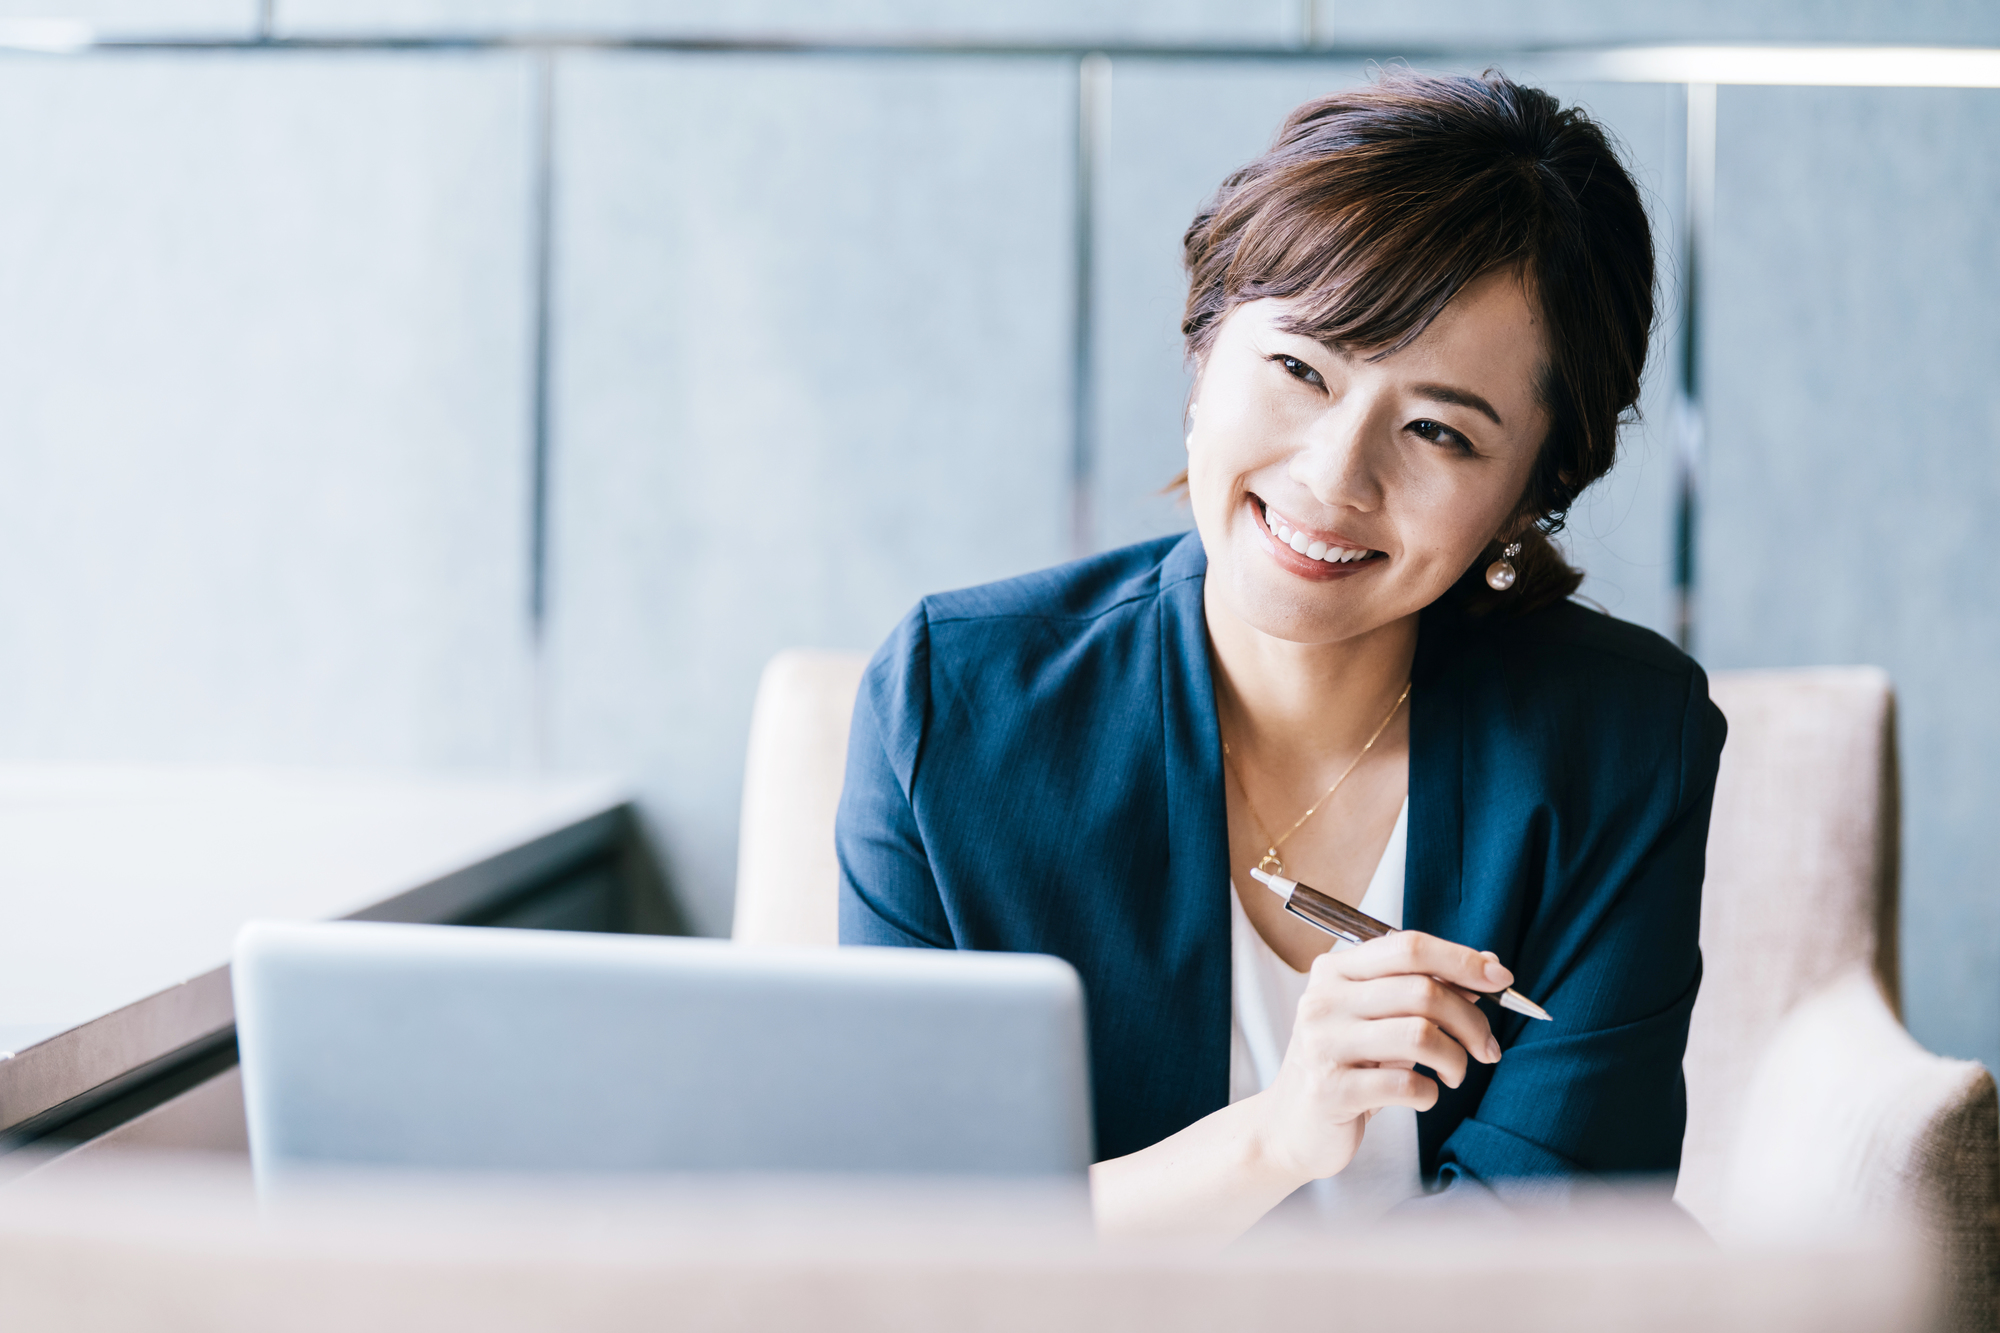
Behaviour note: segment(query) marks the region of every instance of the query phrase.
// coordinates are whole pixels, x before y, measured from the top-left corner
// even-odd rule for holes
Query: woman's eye
[[[1471,452],[1470,443],[1458,432],[1434,420],[1422,419],[1410,423],[1409,429],[1423,439],[1433,443],[1442,444],[1463,452]]]
[[[1324,380],[1318,372],[1299,359],[1285,355],[1279,355],[1276,359],[1287,372],[1307,383],[1316,387],[1324,387]]]

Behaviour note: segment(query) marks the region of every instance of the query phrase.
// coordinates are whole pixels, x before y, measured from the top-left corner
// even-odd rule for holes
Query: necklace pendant
[[[1275,847],[1268,849],[1260,859],[1255,868],[1268,874],[1285,877],[1285,869]]]

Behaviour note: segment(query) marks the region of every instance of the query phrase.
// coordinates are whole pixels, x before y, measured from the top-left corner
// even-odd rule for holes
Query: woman
[[[1697,933],[1706,830],[1724,727],[1698,667],[1659,637],[1568,601],[1579,581],[1547,540],[1578,493],[1611,466],[1620,416],[1636,403],[1653,313],[1652,239],[1636,188],[1592,121],[1508,80],[1397,75],[1300,107],[1265,155],[1227,179],[1184,238],[1190,287],[1183,329],[1195,368],[1185,480],[1196,531],[1003,583],[925,599],[872,661],[857,706],[839,822],[843,942],[1055,953],[1078,968],[1089,997],[1098,1154],[1092,1193],[1105,1229],[1239,1232],[1306,1182],[1367,1178],[1374,1197],[1501,1187],[1515,1179],[1676,1170],[1685,1112],[1680,1064],[1700,972]],[[1403,929],[1340,953],[1248,873],[1260,867],[1312,885]],[[1492,1005],[1510,985],[1554,1015],[1543,1023]]]

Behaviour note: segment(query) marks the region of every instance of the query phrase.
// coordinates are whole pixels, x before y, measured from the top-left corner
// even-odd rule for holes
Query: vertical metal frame
[[[1078,58],[1076,74],[1075,156],[1073,220],[1072,437],[1069,531],[1071,555],[1081,558],[1095,550],[1094,477],[1096,465],[1096,411],[1094,234],[1096,222],[1096,199],[1113,66],[1105,54],[1093,51]]]
[[[1715,175],[1717,85],[1692,82],[1685,87],[1685,187],[1681,243],[1682,288],[1681,292],[1675,445],[1673,539],[1673,609],[1675,638],[1684,651],[1693,651],[1697,618],[1699,497],[1705,427],[1701,365],[1703,288],[1711,252]]]
[[[550,583],[552,444],[552,340],[554,335],[555,115],[557,51],[545,48],[535,52],[532,74],[529,223],[530,341],[529,419],[530,423],[528,597],[530,694],[529,743],[533,767],[546,771],[554,764],[547,638]]]
[[[553,279],[555,52],[545,49],[534,55],[529,210],[531,342],[530,401],[529,569],[528,574],[530,634],[539,655],[545,631],[548,606],[548,564],[550,533],[551,360]]]

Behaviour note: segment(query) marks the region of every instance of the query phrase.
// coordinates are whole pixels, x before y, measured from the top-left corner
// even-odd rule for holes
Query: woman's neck
[[[1216,699],[1225,737],[1237,749],[1282,762],[1296,756],[1354,753],[1374,734],[1409,679],[1417,638],[1417,616],[1413,615],[1351,639],[1310,645],[1279,639],[1252,628],[1218,603],[1212,583],[1204,595]]]

